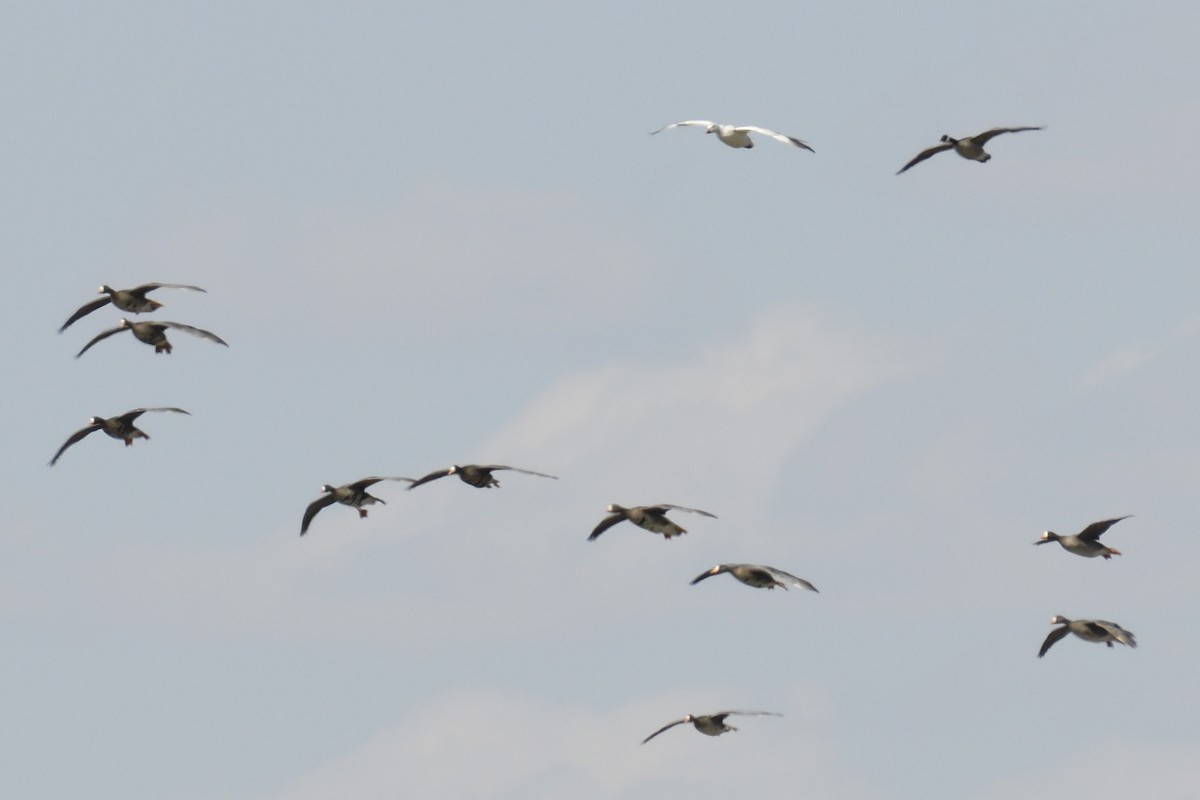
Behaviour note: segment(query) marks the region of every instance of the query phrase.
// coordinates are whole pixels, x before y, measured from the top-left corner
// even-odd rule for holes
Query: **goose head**
[[[1039,545],[1059,540],[1061,536],[1051,531],[1045,531],[1042,535],[1040,539],[1034,542],[1035,545]]]
[[[944,143],[957,144],[959,141],[953,138],[948,135],[943,134],[940,141]]]
[[[617,504],[611,504],[607,507],[607,511],[611,513],[624,513],[627,509]]]
[[[326,484],[319,487],[319,491],[326,493],[335,491],[335,487]]]
[[[1050,620],[1050,624],[1054,625],[1063,624],[1067,624],[1071,621],[1061,615],[1057,615]]]
[[[117,322],[117,328],[121,329],[130,328],[134,325],[128,319],[122,318]]]
[[[116,291],[107,285],[103,285],[98,289],[98,293],[105,294],[114,294]]]
[[[457,465],[453,465],[447,470],[447,475],[452,475],[456,474],[462,470],[461,466]]]

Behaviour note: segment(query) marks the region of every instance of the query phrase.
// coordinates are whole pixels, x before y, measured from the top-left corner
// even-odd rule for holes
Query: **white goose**
[[[730,147],[737,148],[749,149],[754,147],[754,141],[750,138],[749,133],[757,133],[811,152],[815,152],[808,144],[798,139],[771,130],[756,126],[737,126],[721,124],[706,120],[688,120],[667,125],[650,133],[653,135],[669,129],[684,126],[704,127],[706,134],[715,133],[720,141]]]
[[[995,128],[970,137],[955,139],[947,135],[942,136],[939,144],[923,150],[895,174],[901,174],[915,165],[938,153],[952,149],[963,158],[985,163],[991,158],[990,154],[986,153],[983,148],[986,143],[996,136],[1005,133],[1012,133],[1033,130],[1043,130],[1040,125],[1030,127]]]

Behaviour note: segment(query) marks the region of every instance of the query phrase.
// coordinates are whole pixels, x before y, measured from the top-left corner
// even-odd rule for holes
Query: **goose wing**
[[[973,142],[981,147],[996,136],[1006,133],[1013,133],[1032,130],[1043,130],[1042,126],[1027,126],[1023,127],[994,128],[971,137],[970,137]]]
[[[655,737],[669,729],[683,723],[691,722],[693,718],[690,715],[674,721],[664,726],[648,736],[642,742],[643,745]]]
[[[734,129],[739,131],[759,133],[786,144],[790,144],[796,147],[816,153],[808,144],[796,138],[771,130],[756,126],[740,126]]]
[[[57,332],[61,333],[79,319],[99,309],[111,302],[111,296],[105,295],[82,306],[72,314],[60,328]]]
[[[206,290],[198,286],[168,283],[153,282],[151,283],[143,284],[128,290],[129,293],[142,296],[151,291],[162,288],[171,288],[197,291],[206,293]]]
[[[1082,540],[1095,541],[1112,526],[1118,522],[1133,515],[1128,515],[1120,517],[1091,523],[1076,536]]]
[[[751,565],[767,571],[780,581],[815,592],[819,593],[819,590],[810,582],[782,570],[767,566]]]
[[[381,477],[373,476],[348,484],[348,487],[357,492],[362,491],[378,482],[385,481],[406,481],[412,484],[416,482],[413,479],[405,477],[395,477],[387,476]]]
[[[614,513],[604,519],[596,526],[588,537],[588,541],[592,541],[613,526],[626,519],[626,516],[622,513]]]
[[[693,508],[685,507],[669,504],[659,504],[657,505],[645,507],[649,512],[662,514],[669,510],[673,510],[699,514],[705,516],[712,518],[717,518],[716,515],[709,512]]]
[[[724,711],[709,716],[715,720],[721,721],[726,717],[732,715],[767,715],[780,717],[784,716],[779,712],[758,711],[734,710],[729,711]]]
[[[707,128],[717,123],[706,120],[688,120],[669,124],[651,133],[653,135],[669,129],[684,126],[695,126]]]
[[[324,508],[337,501],[332,493],[328,493],[319,498],[308,505],[304,513],[300,535],[304,536],[313,518]]]
[[[102,427],[98,422],[87,426],[73,433],[58,450],[48,464],[53,466],[66,449]]]
[[[445,468],[430,473],[412,482],[408,489],[411,490],[419,486],[434,480],[453,474],[450,468]]]
[[[489,471],[506,470],[552,479],[559,479],[555,476],[526,469],[502,465],[483,465],[478,468]]]
[[[1136,648],[1137,646],[1134,634],[1115,623],[1103,620],[1092,620],[1091,625],[1095,628],[1106,633],[1120,643]]]
[[[109,337],[128,329],[128,328],[119,326],[114,328],[103,331],[97,335],[92,339],[76,354],[75,358],[79,358],[82,355],[95,344]]]
[[[182,330],[191,334],[214,342],[225,346],[229,346],[226,342],[214,333],[192,326],[180,323],[168,321],[158,321],[155,324],[175,329]]]
[[[175,407],[155,407],[151,408],[139,408],[126,412],[118,417],[123,424],[132,424],[141,414],[149,412],[168,412],[181,413],[190,415],[190,413],[183,409]]]
[[[1053,645],[1067,635],[1070,629],[1066,624],[1051,631],[1044,641],[1038,653],[1038,657],[1042,658]]]
[[[923,161],[940,152],[951,149],[954,145],[951,143],[940,143],[922,151],[896,173],[896,175],[900,175],[915,165]]]

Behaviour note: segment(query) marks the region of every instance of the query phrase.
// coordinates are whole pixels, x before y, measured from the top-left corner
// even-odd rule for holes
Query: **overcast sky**
[[[745,792],[835,800],[1191,799],[1200,781],[1198,514],[1200,510],[1200,272],[1197,268],[1200,7],[1193,3],[573,3],[50,3],[14,5],[0,15],[0,211],[7,292],[0,408],[7,423],[0,595],[0,769],[5,797],[178,800],[727,798]],[[168,357],[122,334],[72,356],[123,314],[109,307],[55,332],[104,283],[123,288],[152,281],[199,284],[207,293],[158,290],[159,317],[217,332],[229,348],[175,331]],[[501,489],[477,490],[451,477],[414,490],[382,482],[368,519],[335,504],[299,538],[300,517],[321,486],[377,475],[415,476],[461,463],[504,463],[560,477],[498,473]],[[624,522],[588,543],[607,506],[667,503],[706,509],[719,518],[677,515],[689,534],[669,541]],[[1113,619],[1139,636],[1137,650],[1064,639],[1040,661],[1035,655],[1055,616]],[[691,578],[721,561],[768,563],[812,581],[821,593],[754,590],[723,575],[690,587]],[[753,150],[732,150],[696,128],[648,132],[685,118],[762,125],[808,141],[815,154],[761,138]],[[893,173],[938,138],[1016,124],[1046,128],[992,139],[986,166],[943,153],[898,177]],[[182,406],[192,415],[146,414],[134,447],[94,434],[45,464],[87,419],[147,406]],[[1125,554],[1106,562],[1031,543],[1129,513],[1103,540]],[[741,730],[715,739],[681,725],[642,747],[642,738],[675,718],[732,708],[782,713],[729,720]]]

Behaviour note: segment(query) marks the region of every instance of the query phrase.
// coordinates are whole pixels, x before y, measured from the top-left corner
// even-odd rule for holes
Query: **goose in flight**
[[[737,126],[721,124],[706,120],[688,120],[667,125],[650,133],[653,135],[669,129],[684,126],[704,127],[706,135],[715,133],[720,141],[732,148],[738,148],[749,149],[754,147],[754,141],[750,138],[749,133],[757,133],[811,152],[815,152],[808,144],[798,139],[767,129],[755,126]]]
[[[78,320],[110,303],[120,310],[131,313],[144,313],[156,311],[162,304],[145,296],[151,291],[162,288],[184,289],[202,292],[207,291],[199,287],[190,285],[162,283],[147,283],[130,289],[116,290],[107,285],[101,286],[98,292],[107,296],[92,301],[84,305],[71,315],[57,332],[61,333]]]
[[[694,578],[690,583],[694,585],[710,577],[723,573],[728,573],[741,582],[752,587],[772,589],[778,586],[787,590],[789,585],[800,587],[815,592],[819,591],[814,585],[807,581],[784,571],[769,566],[750,564],[720,564]]]
[[[775,712],[755,711],[725,711],[714,714],[708,715],[688,715],[670,723],[656,731],[641,742],[644,744],[665,731],[675,726],[691,722],[699,732],[711,736],[718,736],[729,731],[737,731],[736,727],[726,724],[725,719],[731,715],[760,715],[783,716]]]
[[[110,418],[90,417],[88,425],[72,434],[59,449],[49,463],[51,467],[69,447],[96,431],[102,431],[112,438],[124,440],[126,446],[132,445],[134,439],[149,439],[149,435],[135,426],[135,420],[146,412],[170,412],[188,414],[184,409],[172,407],[159,407],[155,408],[138,408]]]
[[[386,480],[407,481],[411,483],[413,479],[402,477],[368,477],[352,483],[336,487],[324,485],[319,489],[326,494],[309,504],[304,512],[300,533],[303,537],[308,529],[313,518],[324,508],[335,503],[340,503],[357,509],[361,519],[369,516],[365,506],[377,503],[386,504],[384,500],[369,494],[366,490],[376,483]]]
[[[451,475],[457,475],[464,483],[477,488],[499,487],[499,481],[491,475],[493,471],[507,470],[557,480],[556,476],[519,468],[502,465],[454,465],[449,468],[436,470],[412,482],[408,489],[410,490],[429,482]]]
[[[1120,551],[1100,543],[1099,537],[1116,523],[1133,515],[1128,515],[1120,517],[1096,522],[1089,525],[1077,534],[1063,536],[1051,531],[1045,531],[1040,539],[1033,543],[1039,546],[1056,540],[1066,551],[1089,558],[1099,556],[1107,560],[1113,555],[1121,555]]]
[[[938,153],[952,149],[963,158],[986,163],[991,157],[983,148],[986,143],[996,136],[1001,134],[1044,129],[1040,126],[1029,127],[995,128],[973,136],[960,139],[955,139],[947,135],[943,135],[940,140],[940,144],[930,147],[922,151],[895,174],[900,175],[915,165]]]
[[[1102,620],[1070,620],[1060,615],[1051,619],[1051,624],[1063,626],[1051,631],[1044,641],[1038,653],[1039,658],[1043,657],[1050,648],[1069,633],[1073,633],[1086,641],[1095,642],[1104,642],[1110,649],[1115,641],[1136,649],[1137,645],[1134,635],[1115,623]]]
[[[168,321],[149,321],[131,322],[123,318],[118,321],[117,327],[103,331],[91,340],[75,355],[77,359],[98,342],[126,330],[131,330],[136,339],[154,347],[156,353],[171,353],[172,347],[165,334],[167,328],[176,329],[204,338],[228,347],[226,342],[211,332],[187,325]]]
[[[612,514],[599,523],[588,537],[588,541],[594,540],[608,529],[622,521],[627,520],[638,526],[650,531],[661,534],[668,539],[686,533],[686,530],[666,517],[666,511],[673,510],[694,513],[716,519],[716,515],[697,509],[667,504],[626,508],[616,504],[610,504],[607,509]]]

